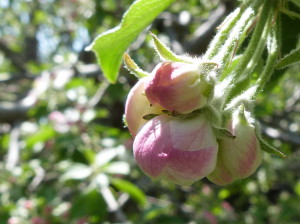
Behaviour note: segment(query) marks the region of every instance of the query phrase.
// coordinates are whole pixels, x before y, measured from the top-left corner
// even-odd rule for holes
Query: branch
[[[203,53],[206,49],[209,43],[216,31],[215,30],[218,24],[219,25],[222,21],[223,17],[225,16],[227,12],[226,7],[224,4],[220,4],[220,6],[212,12],[207,21],[202,24],[195,32],[192,38],[185,43],[184,47],[187,52],[191,54],[199,54]]]
[[[261,122],[261,129],[263,134],[273,139],[278,139],[285,142],[300,146],[300,140],[299,135],[296,134],[292,132],[284,130],[284,131],[279,128],[272,127],[266,124],[262,124]]]
[[[20,55],[16,53],[7,46],[7,42],[6,44],[3,40],[0,40],[0,49],[6,57],[6,58],[10,59],[11,63],[18,69],[21,71],[19,72],[26,73],[24,74],[28,73],[26,66],[23,59]]]
[[[27,112],[35,106],[41,94],[45,92],[48,89],[50,81],[50,72],[44,71],[39,77],[35,79],[33,83],[33,87],[29,92],[26,97],[21,100],[17,102],[0,102],[0,122],[5,123],[12,123],[16,121],[21,121],[27,119]],[[93,78],[101,76],[101,72],[98,66],[94,64],[90,64],[88,65],[81,65],[76,67],[66,68],[60,68],[60,70],[67,70],[69,69],[72,74],[76,74],[76,76],[89,78]],[[90,101],[88,106],[92,107],[96,105],[100,100],[104,92],[108,86],[108,83],[104,80],[102,86],[101,84],[99,88],[94,96]],[[32,78],[31,75],[27,77]]]
[[[7,76],[6,78],[6,74],[0,73],[0,77],[3,76],[5,77],[0,79],[0,83],[10,83],[24,79],[32,80],[36,78],[36,76],[32,75],[30,75],[22,73],[23,74],[19,73],[15,73],[15,74],[10,73],[8,78]]]
[[[5,102],[0,104],[0,122],[7,123],[11,123],[17,120],[24,120],[28,111],[31,107],[22,105],[19,103]]]

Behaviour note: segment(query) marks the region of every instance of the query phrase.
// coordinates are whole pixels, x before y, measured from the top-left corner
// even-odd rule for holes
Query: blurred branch
[[[79,65],[75,67],[74,68],[76,72],[76,76],[84,77],[89,78],[94,78],[101,75],[101,71],[98,65],[96,64],[85,64],[83,65]]]
[[[50,73],[51,72],[45,71],[38,77],[33,81],[33,88],[29,92],[26,97],[21,100],[17,102],[0,102],[0,122],[7,123],[13,123],[14,121],[18,121],[25,120],[27,116],[27,112],[36,104],[41,94],[45,92],[48,88],[51,80]],[[101,72],[98,66],[94,64],[88,65],[81,65],[76,67],[68,68],[67,70],[71,70],[72,74],[76,74],[77,76],[90,78],[100,76]],[[107,81],[103,81],[93,98],[89,101],[89,106],[95,106],[101,99],[105,91],[109,84]],[[64,70],[65,68],[60,68],[60,70]],[[27,77],[31,79],[33,77],[29,76]]]
[[[216,32],[217,27],[222,21],[225,16],[231,12],[234,8],[234,1],[222,1],[216,9],[212,11],[206,21],[201,24],[194,32],[190,34],[188,27],[191,21],[191,15],[187,12],[184,11],[178,16],[168,12],[163,12],[152,26],[157,27],[158,31],[166,33],[169,36],[172,50],[178,54],[187,53],[197,55],[202,54],[206,49],[212,38]],[[189,39],[187,35],[192,35]]]
[[[103,95],[105,92],[105,91],[110,84],[107,80],[104,80],[100,86],[99,87],[95,94],[90,100],[88,103],[88,106],[91,107],[91,108],[96,106],[101,99]]]
[[[27,112],[31,107],[31,105],[27,106],[22,105],[19,103],[6,102],[0,104],[0,122],[9,123],[13,122],[16,120],[23,120],[26,118],[26,114]]]
[[[275,127],[271,127],[270,124],[262,123],[261,122],[261,127],[262,133],[269,137],[273,139],[278,139],[282,141],[290,143],[295,145],[299,145],[300,147],[300,139],[299,135],[289,131],[283,130],[281,128]]]
[[[211,12],[210,16],[209,17],[206,22],[203,23],[194,33],[192,38],[186,42],[184,47],[187,52],[193,54],[200,54],[204,52],[216,31],[216,27],[221,23],[224,16],[228,13],[227,10],[226,6],[223,2],[222,4],[220,4],[218,8]]]
[[[18,102],[4,102],[0,103],[0,122],[11,123],[15,121],[18,121],[23,120],[26,118],[28,110],[32,108],[36,103],[40,95],[46,91],[49,85],[50,80],[50,76],[49,72],[45,71],[41,74],[41,76],[37,78],[36,78],[33,84],[34,87],[29,91],[28,95]]]
[[[4,55],[5,55],[7,59],[9,59],[14,66],[23,73],[28,73],[26,66],[22,57],[17,53],[10,49],[4,41],[0,39],[0,51],[2,51]]]
[[[9,83],[21,80],[22,79],[27,79],[32,80],[36,78],[37,77],[33,75],[23,74],[17,73],[19,74],[14,74],[10,73],[9,76],[9,77],[2,78],[0,79],[0,83]],[[3,73],[0,74],[0,75],[1,76]],[[4,75],[6,75],[5,73]]]

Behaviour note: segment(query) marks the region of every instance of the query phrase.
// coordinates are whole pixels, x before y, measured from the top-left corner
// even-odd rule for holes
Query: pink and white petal
[[[161,114],[164,109],[160,106],[155,106],[151,105],[144,93],[144,83],[147,78],[144,78],[139,80],[129,93],[126,101],[125,110],[125,116],[128,128],[131,134],[132,134],[134,138],[138,132],[143,125],[148,122],[147,120],[143,119],[144,116],[150,114]]]
[[[217,146],[213,146],[208,148],[191,151],[172,150],[169,157],[169,162],[166,169],[163,173],[168,173],[168,175],[174,177],[173,182],[182,185],[189,185],[196,181],[200,180],[209,174],[215,169],[218,148]]]
[[[134,141],[133,148],[134,152],[134,156],[137,162],[140,167],[145,173],[153,178],[158,177],[168,163],[169,159],[170,152],[172,151],[172,139],[170,138],[171,130],[170,132],[169,121],[170,117],[166,115],[161,115],[156,117],[147,123],[141,130],[137,135]]]

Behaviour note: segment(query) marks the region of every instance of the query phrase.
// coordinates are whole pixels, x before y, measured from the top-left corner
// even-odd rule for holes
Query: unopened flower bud
[[[150,102],[154,105],[160,105],[165,108],[169,111],[175,112],[183,114],[189,113],[195,110],[203,107],[207,102],[212,92],[212,84],[208,82],[205,78],[203,74],[200,74],[199,67],[195,64],[191,64],[180,62],[165,62],[158,64],[151,74],[149,78],[145,83],[145,91],[146,95]]]
[[[186,119],[175,118],[168,115],[161,115],[156,117],[147,123],[145,125],[136,136],[133,146],[134,154],[137,163],[144,172],[149,176],[155,179],[163,179],[181,185],[189,185],[211,173],[215,168],[218,149],[218,144],[211,126],[207,121],[204,116],[200,116],[192,118]]]
[[[239,107],[233,114],[232,120],[228,123],[228,128],[232,133],[236,137],[233,139],[227,138],[219,140],[219,151],[217,163],[216,168],[208,177],[209,180],[219,185],[225,185],[230,183],[236,180],[245,178],[253,174],[260,164],[262,159],[262,151],[260,147],[260,144],[255,132],[255,128],[251,121],[249,114],[245,112],[243,107]]]
[[[164,110],[165,109],[160,106],[156,106],[152,105],[151,104],[145,95],[144,88],[144,83],[147,78],[141,78],[131,90],[128,95],[126,102],[125,109],[125,117],[128,128],[131,134],[134,136],[138,133],[139,129],[148,121],[142,117],[146,116],[144,115],[155,114],[162,114],[162,110]]]

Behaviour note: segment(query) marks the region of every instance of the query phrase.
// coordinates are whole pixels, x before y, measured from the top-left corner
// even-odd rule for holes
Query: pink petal
[[[150,176],[154,178],[162,178],[181,185],[188,185],[202,178],[212,172],[215,167],[218,148],[218,144],[209,124],[201,117],[190,119],[179,119],[166,115],[160,115],[147,123],[137,135],[134,142],[134,154],[137,162],[143,171]]]
[[[143,116],[150,114],[161,114],[163,109],[165,108],[163,108],[159,106],[152,106],[145,95],[144,90],[144,83],[146,79],[147,78],[142,78],[144,79],[139,80],[129,93],[126,101],[125,110],[125,116],[128,128],[133,137],[137,134],[141,127],[146,123],[147,123],[147,120],[143,119]]]

